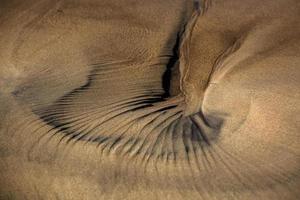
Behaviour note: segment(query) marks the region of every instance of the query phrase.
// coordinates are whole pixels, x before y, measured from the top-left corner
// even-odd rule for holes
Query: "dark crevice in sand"
[[[172,53],[168,63],[166,65],[166,70],[162,78],[162,82],[163,88],[165,92],[162,96],[163,99],[178,95],[183,92],[180,87],[181,78],[185,75],[179,68],[183,59],[187,59],[183,55],[187,54],[189,46],[188,44],[193,31],[193,28],[200,13],[200,4],[199,0],[194,0],[193,2],[194,10],[191,16],[181,22],[179,27],[174,31],[176,34],[176,40],[173,46]],[[169,43],[174,42],[174,40],[170,40]]]
[[[171,88],[171,81],[174,71],[172,74],[172,69],[174,69],[174,67],[178,61],[179,57],[179,53],[180,41],[180,33],[177,34],[177,35],[175,44],[172,51],[173,53],[173,54],[169,60],[169,61],[166,66],[167,69],[163,75],[162,80],[163,88],[165,92],[162,96],[162,98],[167,98],[171,96],[170,90]]]

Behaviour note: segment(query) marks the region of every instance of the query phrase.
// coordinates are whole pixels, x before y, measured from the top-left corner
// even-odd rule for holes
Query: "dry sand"
[[[300,2],[296,0],[219,0],[193,1],[181,0],[32,0],[1,0],[0,6],[0,199],[71,199],[131,199],[197,199],[210,200],[238,199],[245,200],[262,199],[295,200],[300,198],[300,141],[299,137],[300,123]]]

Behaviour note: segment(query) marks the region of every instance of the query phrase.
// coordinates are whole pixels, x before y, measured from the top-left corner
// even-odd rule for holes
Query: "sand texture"
[[[300,200],[300,17],[300,0],[82,0],[0,0],[0,199],[33,200],[128,200],[187,200]]]

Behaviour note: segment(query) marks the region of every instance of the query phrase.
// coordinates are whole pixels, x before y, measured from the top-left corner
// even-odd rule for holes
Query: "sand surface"
[[[178,199],[229,200],[278,199],[293,200],[300,199],[300,117],[300,2],[296,0],[221,0],[190,1],[186,0],[39,0],[1,0],[0,5],[0,199],[60,199],[64,200],[123,199]]]

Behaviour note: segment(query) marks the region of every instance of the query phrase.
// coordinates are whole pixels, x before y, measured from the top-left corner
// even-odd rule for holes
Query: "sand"
[[[54,0],[26,0],[0,1],[0,199],[203,199],[239,199],[243,200],[262,199],[299,199],[300,142],[299,138],[300,90],[300,3],[296,0],[230,0],[226,1],[136,0]]]

